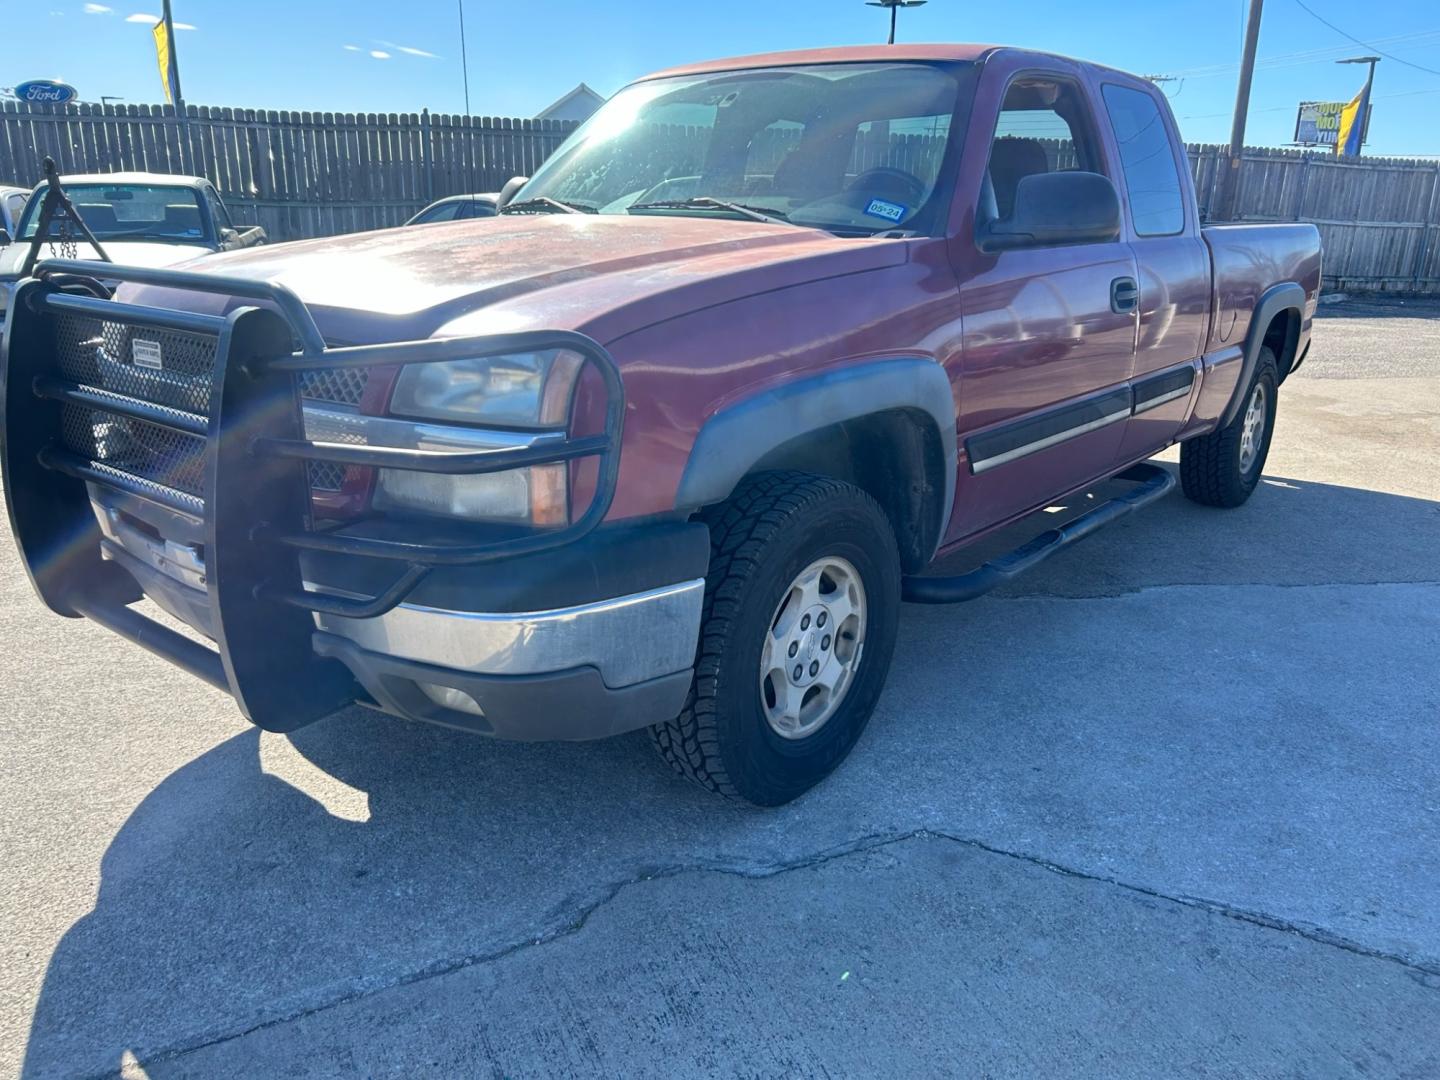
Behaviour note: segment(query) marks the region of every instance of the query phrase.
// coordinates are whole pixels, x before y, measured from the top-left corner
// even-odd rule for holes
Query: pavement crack
[[[548,931],[489,950],[441,959],[386,981],[354,989],[306,1007],[286,1011],[243,1028],[194,1037],[184,1043],[145,1054],[136,1061],[141,1068],[168,1063],[200,1051],[307,1018],[359,1000],[474,967],[500,962],[518,953],[549,944],[582,932],[592,917],[633,886],[694,873],[715,873],[754,879],[767,878],[933,834],[922,829],[907,832],[873,834],[793,860],[753,867],[734,864],[701,862],[649,868],[606,885]],[[115,1075],[113,1070],[88,1075],[84,1080],[107,1080]]]
[[[1440,963],[1417,959],[1366,945],[1313,924],[1300,922],[1211,899],[1180,893],[1170,893],[1105,875],[1096,874],[1062,865],[1040,857],[997,847],[978,840],[932,830],[931,835],[996,855],[1024,862],[1067,877],[1113,886],[1136,894],[1203,911],[1263,928],[1294,934],[1309,941],[1369,958],[1389,961],[1424,976],[1440,976]]]
[[[1023,863],[1066,877],[1121,889],[1134,894],[1213,914],[1257,927],[1294,934],[1306,940],[1368,958],[1389,961],[1423,976],[1440,977],[1440,965],[1368,946],[1321,928],[1206,898],[1172,893],[1067,866],[1041,857],[927,827],[906,831],[874,833],[791,860],[755,865],[721,861],[676,864],[647,868],[607,884],[582,902],[561,901],[555,908],[556,921],[549,930],[488,950],[440,959],[385,981],[356,988],[315,1004],[281,1013],[245,1027],[192,1038],[183,1043],[149,1053],[137,1062],[141,1068],[167,1063],[205,1049],[308,1018],[346,1004],[475,967],[501,962],[519,953],[545,946],[583,932],[593,917],[633,886],[705,872],[759,881],[916,840],[938,840]],[[97,1080],[115,1076],[113,1069],[91,1075]]]

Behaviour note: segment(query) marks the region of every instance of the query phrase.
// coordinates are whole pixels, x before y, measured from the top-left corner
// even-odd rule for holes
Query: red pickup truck
[[[1172,486],[1172,474],[1144,459],[1179,441],[1183,491],[1201,503],[1235,507],[1251,495],[1266,458],[1281,383],[1305,359],[1321,277],[1318,235],[1310,225],[1204,226],[1167,99],[1147,80],[1072,59],[1011,48],[930,45],[818,50],[700,64],[650,76],[617,93],[529,181],[508,185],[499,217],[224,253],[180,271],[49,261],[16,287],[5,335],[3,476],[12,527],[38,594],[60,615],[90,617],[230,692],[255,724],[283,732],[358,701],[396,715],[517,739],[586,739],[647,727],[664,759],[711,790],[764,805],[790,801],[835,768],[858,740],[886,681],[903,601],[948,602],[973,597]],[[967,575],[924,576],[935,558],[1116,475],[1134,483],[1125,494]],[[142,596],[202,633],[211,648],[130,606]]]

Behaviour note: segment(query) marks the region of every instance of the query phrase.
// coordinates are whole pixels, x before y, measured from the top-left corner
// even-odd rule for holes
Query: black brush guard
[[[328,349],[309,312],[294,294],[280,285],[208,274],[51,259],[15,288],[0,354],[3,400],[0,460],[11,527],[33,586],[47,605],[62,616],[88,617],[234,696],[245,715],[263,729],[289,732],[355,701],[358,690],[347,669],[313,651],[314,612],[357,618],[377,617],[400,603],[432,567],[481,564],[573,543],[602,521],[614,497],[624,410],[623,386],[613,360],[596,341],[575,332],[547,331]],[[364,368],[559,348],[574,351],[599,372],[606,392],[604,431],[523,448],[449,454],[309,441],[305,437],[297,377],[321,369]],[[421,544],[315,530],[311,523],[307,462],[452,474],[480,474],[599,457],[595,492],[585,512],[565,527],[532,531],[503,541],[460,545]],[[203,523],[206,585],[215,649],[194,641],[128,607],[142,597],[134,578],[102,554],[107,543],[92,509],[87,484],[138,498]],[[214,337],[213,373],[206,416],[65,378],[57,366],[56,318],[65,314],[154,331]],[[62,410],[68,404],[204,441],[204,498],[67,450],[61,438]],[[135,305],[62,291],[51,279],[74,280],[71,274],[260,301],[222,316]],[[299,553],[303,548],[389,561],[397,568],[393,583],[374,597],[352,599],[303,589]]]

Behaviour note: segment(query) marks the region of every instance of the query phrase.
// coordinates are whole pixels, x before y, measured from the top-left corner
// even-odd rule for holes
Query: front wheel
[[[1180,482],[1185,495],[1199,504],[1221,507],[1237,507],[1247,501],[1259,481],[1269,450],[1277,409],[1278,370],[1273,351],[1262,346],[1252,379],[1244,391],[1243,406],[1233,421],[1226,427],[1181,443]]]
[[[887,675],[895,643],[900,595],[900,557],[889,521],[872,498],[851,484],[801,473],[766,473],[747,479],[728,502],[707,513],[712,549],[695,677],[681,716],[650,729],[656,749],[679,773],[720,794],[766,806],[788,803],[824,778],[847,756],[867,724]]]

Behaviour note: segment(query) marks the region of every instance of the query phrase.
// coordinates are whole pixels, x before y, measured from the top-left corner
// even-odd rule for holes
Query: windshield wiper
[[[583,204],[558,200],[547,196],[538,196],[507,204],[501,209],[500,213],[519,212],[543,212],[576,214],[581,213],[597,213],[597,208]]]
[[[700,196],[681,200],[664,200],[652,202],[631,204],[627,210],[664,209],[680,209],[697,207],[721,209],[751,220],[766,222],[774,224],[792,224],[784,213],[776,210],[765,210],[708,196]]]

